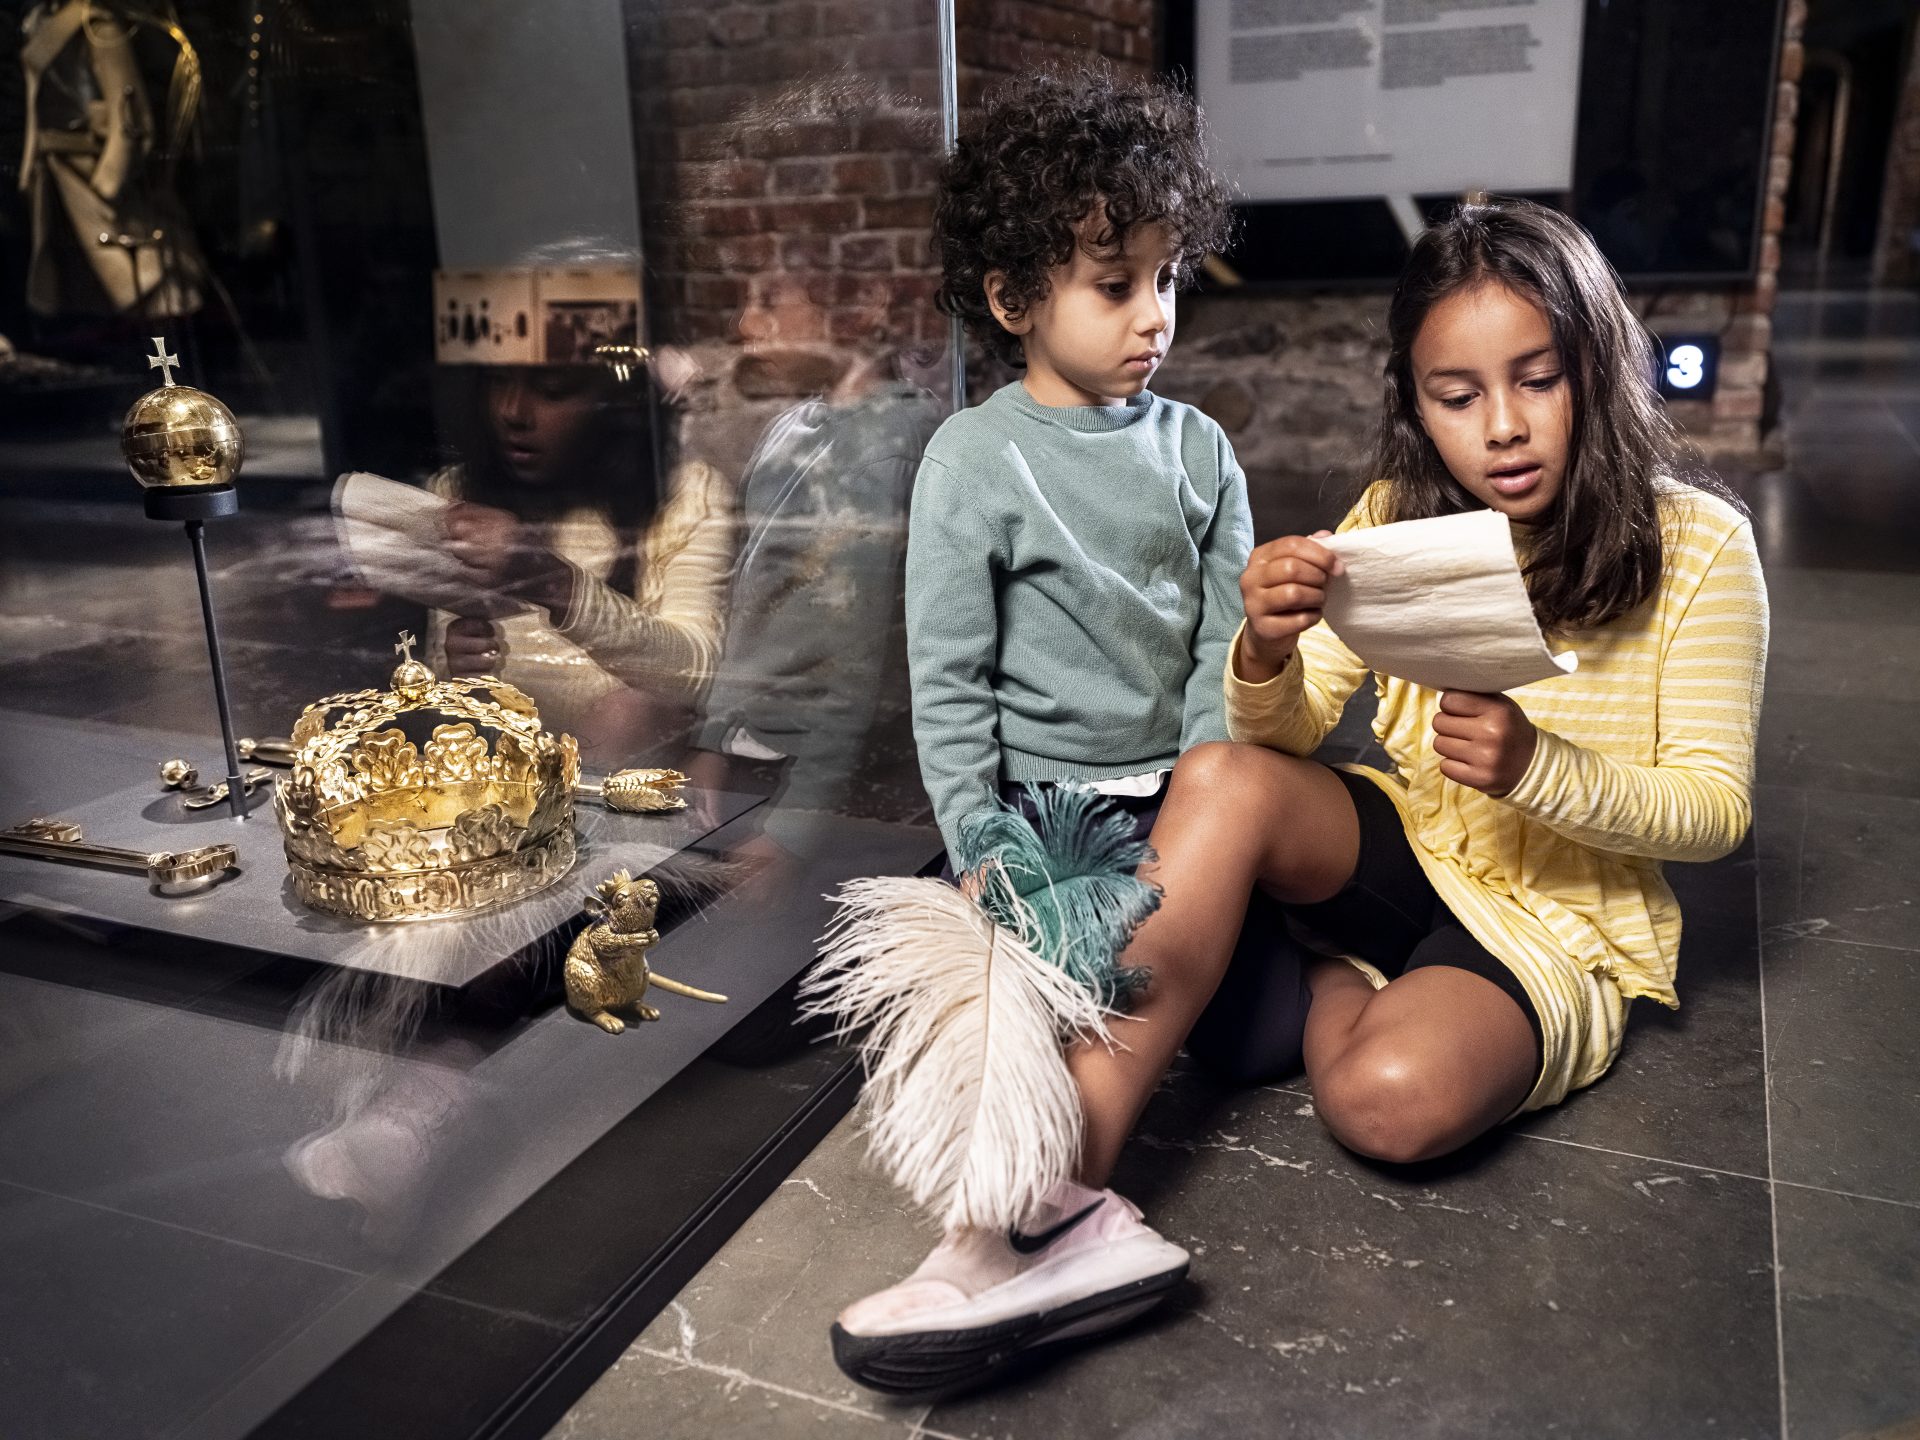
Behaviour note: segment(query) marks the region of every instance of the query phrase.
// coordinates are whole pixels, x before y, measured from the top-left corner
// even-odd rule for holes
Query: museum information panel
[[[1219,154],[1245,199],[1253,202],[1446,193],[1481,188],[1515,191],[1566,190],[1571,184],[1583,7],[1560,0],[1222,0],[1197,6],[1195,46],[1198,89],[1214,128]]]

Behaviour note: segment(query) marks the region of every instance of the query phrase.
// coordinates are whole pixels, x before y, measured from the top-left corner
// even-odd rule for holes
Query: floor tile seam
[[[1770,1060],[1766,986],[1766,945],[1761,936],[1765,930],[1761,886],[1761,866],[1753,867],[1753,911],[1756,924],[1755,950],[1762,1068],[1765,1147],[1775,1325],[1780,1440],[1790,1440],[1789,1413],[1784,1337],[1783,1281],[1779,1232],[1779,1187],[1774,1157],[1772,1110],[1773,1075]],[[1804,854],[1805,816],[1807,807],[1803,807],[1800,852]]]
[[[1776,1184],[1834,1195],[1839,1197],[1892,1205],[1897,1207],[1920,1209],[1920,1201],[1906,1201],[1891,1197],[1846,1191],[1805,1182],[1771,1180],[1766,1176],[1724,1167],[1685,1162],[1666,1156],[1627,1151],[1518,1129],[1509,1129],[1506,1133],[1514,1139],[1542,1142],[1620,1158],[1626,1158],[1765,1185]],[[1256,1088],[1266,1092],[1308,1099],[1312,1098],[1310,1091],[1279,1085],[1264,1085]]]
[[[1727,1168],[1680,1161],[1671,1157],[1634,1152],[1525,1131],[1511,1130],[1507,1133],[1518,1139],[1542,1142],[1620,1158],[1625,1158],[1707,1174],[1747,1181],[1764,1186],[1770,1183],[1766,1176]]]
[[[86,1208],[227,1245],[364,1280],[380,1279],[375,1273],[279,1249],[275,1247],[220,1234],[179,1222],[139,1213],[77,1196],[49,1190],[14,1180],[0,1178],[0,1186],[47,1198],[79,1205]]]
[[[1888,1196],[1849,1191],[1808,1182],[1777,1179],[1773,1182],[1776,1186],[1841,1198],[1902,1208],[1920,1210],[1920,1200],[1906,1200]]]
[[[927,1424],[936,1406],[930,1403],[926,1408],[920,1420],[916,1421],[914,1427],[910,1433],[909,1440],[974,1440],[974,1437],[963,1437],[950,1432],[928,1428]]]
[[[1629,1158],[1730,1178],[1747,1180],[1758,1184],[1784,1187],[1899,1208],[1920,1209],[1920,1200],[1905,1200],[1894,1197],[1842,1190],[1834,1187],[1776,1178],[1769,1182],[1767,1177],[1719,1167],[1697,1165],[1665,1157],[1640,1154],[1549,1136],[1516,1131],[1511,1133],[1517,1138],[1544,1142],[1622,1158]]]
[[[1762,950],[1769,944],[1792,944],[1808,941],[1824,944],[1846,945],[1889,951],[1896,954],[1920,955],[1920,945],[1910,946],[1895,945],[1887,942],[1852,938],[1842,935],[1829,935],[1823,932],[1799,934],[1773,933],[1799,922],[1787,921],[1763,930],[1760,937]]]
[[[740,1368],[702,1360],[681,1351],[665,1350],[637,1343],[629,1353],[638,1353],[659,1361],[694,1370],[731,1383],[750,1386],[882,1425],[920,1425],[917,1433],[931,1440],[965,1440],[942,1432],[925,1428],[924,1423],[909,1421],[906,1416],[880,1413],[755,1376]]]
[[[1774,780],[1753,780],[1754,791],[1771,791],[1776,795],[1790,795],[1805,810],[1808,799],[1844,799],[1848,801],[1871,801],[1890,810],[1920,810],[1920,800],[1910,795],[1868,795],[1851,791],[1836,791],[1832,785],[1797,785],[1774,777]],[[126,726],[112,726],[117,730],[125,730]],[[1760,804],[1755,804],[1756,813]]]

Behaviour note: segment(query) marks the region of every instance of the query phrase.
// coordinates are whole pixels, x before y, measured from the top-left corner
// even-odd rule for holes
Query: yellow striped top
[[[733,486],[718,469],[702,461],[685,461],[673,468],[664,502],[642,535],[633,594],[623,593],[608,583],[629,537],[623,537],[599,511],[581,506],[552,521],[547,543],[575,571],[570,608],[564,617],[530,609],[498,621],[506,654],[498,673],[534,698],[549,729],[575,731],[590,727],[596,706],[610,695],[627,689],[681,703],[693,703],[711,680],[724,639],[726,595],[734,557],[737,506]],[[445,636],[452,614],[437,609],[429,615],[426,663],[445,674]],[[466,472],[459,465],[436,473],[427,483],[431,492],[453,501],[462,498]]]
[[[1618,1053],[1628,1000],[1642,995],[1677,1008],[1674,983],[1681,924],[1677,902],[1660,869],[1665,860],[1707,861],[1731,852],[1747,832],[1768,627],[1767,600],[1751,526],[1736,509],[1710,494],[1664,479],[1659,488],[1665,554],[1657,592],[1637,609],[1608,624],[1556,640],[1578,650],[1578,671],[1510,692],[1539,731],[1536,755],[1514,791],[1497,799],[1443,777],[1431,743],[1439,692],[1378,674],[1375,734],[1395,767],[1392,775],[1352,766],[1395,801],[1416,854],[1436,892],[1474,937],[1514,972],[1540,1015],[1545,1053],[1541,1074],[1523,1110],[1551,1104],[1602,1075]],[[1302,634],[1295,662],[1263,685],[1225,676],[1226,712],[1231,736],[1303,756],[1316,750],[1369,670],[1323,622]],[[1367,525],[1378,485],[1361,498],[1339,529]]]

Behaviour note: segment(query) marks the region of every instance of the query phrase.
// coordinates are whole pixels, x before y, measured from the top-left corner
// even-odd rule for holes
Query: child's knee
[[[1344,1053],[1313,1080],[1315,1109],[1339,1143],[1366,1157],[1392,1163],[1408,1163],[1433,1158],[1451,1149],[1455,1123],[1432,1081],[1409,1055],[1393,1043],[1363,1042]]]
[[[1183,753],[1176,763],[1170,783],[1169,798],[1177,791],[1186,797],[1218,805],[1247,797],[1254,787],[1271,783],[1275,777],[1272,761],[1277,757],[1254,746],[1222,741],[1210,741],[1196,745]]]

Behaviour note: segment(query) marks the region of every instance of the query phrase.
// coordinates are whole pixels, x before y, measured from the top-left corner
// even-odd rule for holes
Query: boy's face
[[[987,276],[988,298],[1003,326],[1021,338],[1027,363],[1026,388],[1039,403],[1058,406],[1117,405],[1145,390],[1169,348],[1175,329],[1175,280],[1178,255],[1163,225],[1154,224],[1134,230],[1121,253],[1101,259],[1078,246],[1069,261],[1050,272],[1048,293],[1016,319],[1009,319],[998,302],[997,274]],[[1091,217],[1078,228],[1084,235],[1094,223]]]

